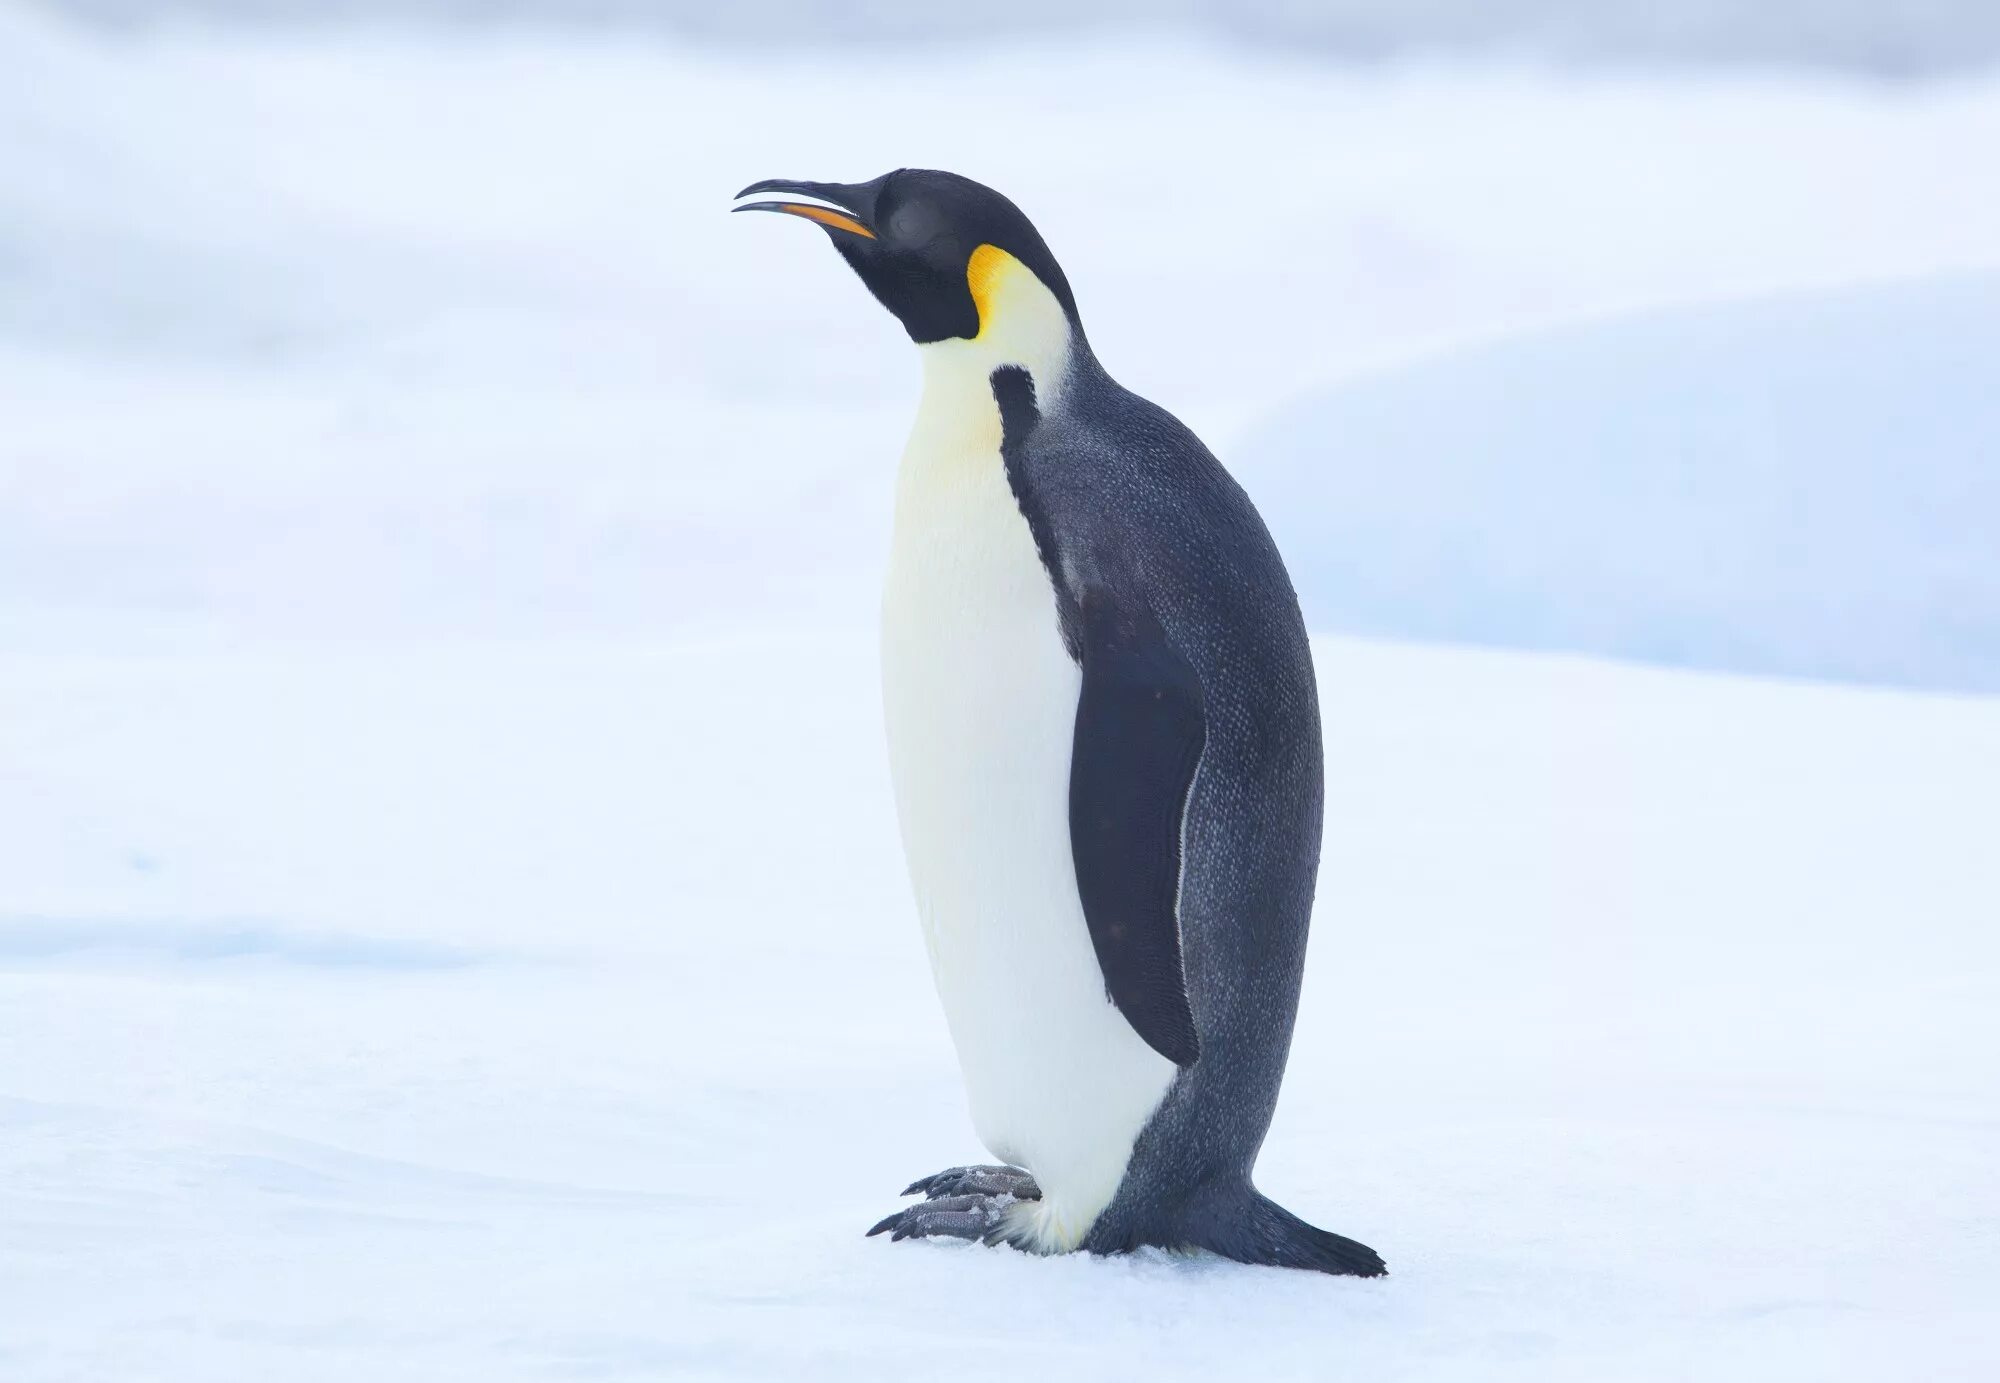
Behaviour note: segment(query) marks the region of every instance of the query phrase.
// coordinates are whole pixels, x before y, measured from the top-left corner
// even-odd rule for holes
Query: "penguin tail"
[[[1376,1251],[1360,1242],[1314,1227],[1253,1189],[1247,1188],[1247,1201],[1233,1214],[1212,1219],[1193,1239],[1194,1244],[1237,1262],[1311,1270],[1330,1274],[1369,1277],[1386,1275],[1387,1265]]]

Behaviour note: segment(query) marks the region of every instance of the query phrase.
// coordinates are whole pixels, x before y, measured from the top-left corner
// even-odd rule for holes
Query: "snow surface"
[[[1327,854],[1304,1015],[1260,1183],[1293,1210],[1380,1247],[1395,1275],[1365,1284],[1153,1254],[1096,1261],[860,1238],[910,1178],[977,1155],[903,882],[885,780],[870,629],[893,450],[916,387],[906,344],[803,227],[723,215],[729,191],[759,175],[865,176],[899,162],[957,165],[1015,192],[1064,256],[1105,360],[1232,454],[1285,401],[1436,346],[1586,314],[1992,267],[2000,201],[1986,179],[2000,85],[1881,88],[1789,79],[1592,81],[1505,70],[1326,71],[1158,45],[741,58],[575,37],[97,40],[0,8],[0,1378],[53,1379],[826,1378],[1990,1378],[2000,1361],[1988,1322],[2000,1272],[2000,891],[1989,840],[2000,798],[2000,701],[1761,682],[1527,655],[1320,639],[1330,763]],[[1007,81],[1023,93],[1011,122],[963,96]]]
[[[1240,472],[1265,504],[1309,614],[1324,627],[1510,646],[1560,648],[1696,666],[1984,692],[2000,692],[2000,272],[1629,317],[1504,341],[1342,384],[1283,409],[1236,449]]]
[[[1732,681],[1555,659],[1323,640],[1318,649],[1331,737],[1328,847],[1303,1020],[1260,1182],[1292,1208],[1382,1248],[1394,1275],[1370,1284],[1150,1254],[1107,1262],[861,1238],[907,1179],[978,1155],[904,891],[880,748],[872,653],[842,634],[729,640],[14,656],[0,664],[0,878],[0,1334],[8,1378],[854,1377],[1745,1378],[1991,1377],[1991,1293],[1999,1283],[2000,945],[1990,826],[2000,808],[2000,703]]]

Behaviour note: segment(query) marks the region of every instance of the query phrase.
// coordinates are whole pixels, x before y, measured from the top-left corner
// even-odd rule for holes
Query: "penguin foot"
[[[988,1165],[954,1167],[920,1179],[904,1189],[904,1196],[921,1194],[932,1200],[942,1197],[969,1194],[1010,1196],[1017,1200],[1039,1200],[1042,1193],[1031,1172],[1016,1167]]]
[[[994,1229],[1007,1206],[1015,1203],[1012,1195],[965,1194],[939,1197],[899,1210],[884,1218],[867,1231],[868,1238],[890,1230],[892,1241],[908,1238],[947,1237],[968,1240],[985,1240]]]

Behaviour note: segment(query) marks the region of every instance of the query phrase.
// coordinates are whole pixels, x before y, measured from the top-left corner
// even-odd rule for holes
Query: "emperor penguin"
[[[918,1180],[903,1193],[923,1196],[867,1232],[984,1240],[1042,1253],[1204,1249],[1237,1261],[1372,1277],[1386,1270],[1372,1248],[1308,1224],[1258,1192],[1250,1177],[1279,1096],[1299,995],[1322,831],[1322,748],[1313,665],[1298,602],[1278,552],[1247,496],[1187,426],[1113,381],[1091,351],[1067,277],[1028,218],[999,192],[949,172],[903,168],[863,183],[761,180],[737,195],[776,194],[733,209],[778,212],[813,221],[920,349],[923,391],[898,474],[881,631],[882,690],[896,809],[923,935],[979,1139],[1001,1165],[955,1167]]]

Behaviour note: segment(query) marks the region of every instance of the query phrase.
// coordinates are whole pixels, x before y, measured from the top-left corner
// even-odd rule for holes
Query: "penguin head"
[[[923,345],[954,339],[977,339],[1002,309],[996,285],[1025,269],[1054,298],[1076,339],[1082,338],[1074,298],[1063,272],[1032,223],[1010,200],[986,186],[950,172],[901,168],[864,183],[848,184],[771,179],[754,183],[736,196],[775,193],[814,198],[814,202],[767,200],[736,206],[735,211],[777,211],[817,222],[878,301],[898,318],[914,342]]]

